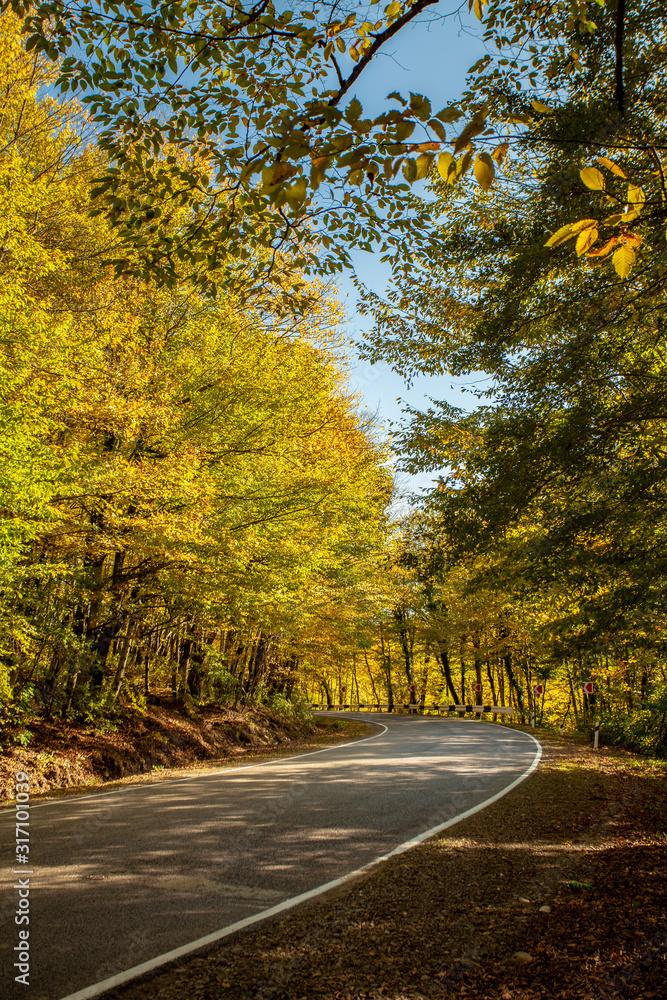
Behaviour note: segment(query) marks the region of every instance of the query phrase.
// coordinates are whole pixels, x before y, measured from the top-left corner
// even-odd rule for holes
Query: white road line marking
[[[381,723],[374,722],[370,724],[381,726],[383,732],[365,738],[348,743],[335,744],[318,750],[284,757],[279,757],[253,764],[228,767],[217,771],[213,771],[171,779],[167,779],[146,785],[139,784],[114,789],[107,792],[93,793],[79,796],[74,795],[31,804],[31,812],[37,808],[56,804],[61,805],[73,802],[77,803],[84,801],[133,792],[139,790],[146,791],[171,787],[182,782],[223,775],[233,774],[242,770],[266,766],[303,758],[337,749],[343,749],[376,739],[388,731],[388,727]],[[14,807],[11,801],[5,808]]]
[[[405,842],[386,854],[347,874],[313,889],[286,900],[257,914],[250,916],[138,965],[130,969],[64,997],[62,1000],[88,1000],[201,949],[215,943],[236,932],[293,908],[306,901],[344,884],[392,857],[405,852],[496,802],[527,778],[537,768],[542,752],[541,744],[531,734],[521,733],[533,741],[537,749],[531,765],[518,777],[502,790],[475,806]],[[475,720],[465,720],[466,724],[479,725]],[[383,734],[376,734],[371,740]]]

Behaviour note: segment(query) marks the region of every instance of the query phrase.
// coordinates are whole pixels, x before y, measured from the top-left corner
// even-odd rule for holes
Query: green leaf
[[[410,183],[414,182],[417,178],[417,164],[413,158],[406,158],[402,170],[405,179]]]
[[[263,185],[265,190],[276,187],[292,177],[297,173],[297,169],[293,165],[278,162],[264,168],[262,172]]]
[[[432,118],[428,123],[429,128],[434,132],[442,142],[447,142],[447,135],[445,130],[442,124],[436,119]]]
[[[449,107],[439,112],[435,117],[445,124],[450,124],[463,117],[463,113],[455,107]]]

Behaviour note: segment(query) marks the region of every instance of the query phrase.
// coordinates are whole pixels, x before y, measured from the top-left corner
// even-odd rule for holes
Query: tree
[[[388,40],[407,30],[421,15],[447,22],[435,0],[393,0],[381,8],[374,2],[362,13],[352,5],[311,3],[279,9],[266,0],[247,6],[185,0],[70,4],[5,0],[2,6],[21,16],[29,47],[59,60],[58,85],[62,92],[79,95],[96,123],[99,145],[109,159],[94,180],[95,211],[105,212],[119,241],[113,259],[119,272],[131,270],[167,283],[186,276],[214,292],[220,282],[248,294],[270,283],[276,254],[292,257],[295,265],[332,273],[348,263],[350,246],[379,250],[388,258],[410,260],[417,250],[436,255],[429,210],[413,197],[409,185],[433,175],[458,186],[467,175],[488,191],[511,142],[558,141],[558,131],[567,120],[569,109],[552,124],[544,98],[572,83],[584,90],[593,69],[599,83],[619,74],[618,44],[615,70],[607,56],[610,31],[619,33],[614,16],[597,10],[602,26],[592,20],[587,5],[563,0],[544,8],[520,1],[469,4],[485,25],[485,40],[499,49],[498,59],[484,58],[472,68],[468,88],[457,105],[436,111],[426,95],[393,93],[379,115],[366,117],[354,92],[357,82]],[[633,36],[644,43],[650,32],[633,23]],[[650,54],[663,58],[655,45]]]
[[[290,315],[246,307],[229,295],[212,302],[184,286],[169,290],[130,276],[116,276],[100,259],[114,238],[103,218],[90,218],[87,177],[99,153],[83,146],[76,128],[86,121],[77,105],[63,106],[47,93],[53,70],[41,54],[25,54],[10,18],[3,18],[3,148],[0,158],[5,226],[0,291],[2,298],[2,425],[4,441],[0,639],[2,694],[5,707],[31,693],[46,714],[83,714],[169,687],[179,697],[227,696],[239,700],[294,689],[304,657],[316,646],[318,611],[340,587],[362,614],[365,571],[382,550],[392,486],[384,452],[350,394],[337,329],[341,309],[321,282],[310,285],[308,312]],[[350,622],[341,622],[332,642],[350,643]],[[287,269],[280,280],[300,279]]]

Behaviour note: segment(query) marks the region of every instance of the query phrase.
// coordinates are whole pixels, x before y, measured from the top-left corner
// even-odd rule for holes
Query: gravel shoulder
[[[594,751],[573,739],[537,733],[544,750],[540,767],[530,778],[503,799],[435,839],[378,866],[373,872],[295,910],[288,917],[263,924],[214,948],[106,995],[115,1000],[358,1000],[418,1000],[461,995],[476,1000],[528,1000],[545,997],[567,1000],[606,1000],[611,997],[648,999],[667,996],[667,764],[612,750]]]

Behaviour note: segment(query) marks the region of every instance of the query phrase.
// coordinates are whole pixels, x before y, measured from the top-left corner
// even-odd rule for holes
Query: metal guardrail
[[[397,711],[406,710],[409,714],[435,711],[451,713],[455,712],[460,714],[467,713],[482,715],[487,714],[494,714],[510,716],[514,714],[514,708],[506,706],[482,705],[470,705],[405,704],[399,705],[394,703],[393,710]],[[328,705],[324,703],[311,703],[311,709],[337,711],[346,710],[355,711],[366,710],[389,711],[390,707],[389,703],[348,703],[341,705]]]

